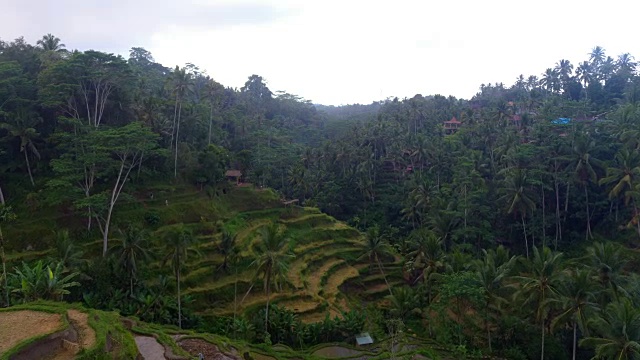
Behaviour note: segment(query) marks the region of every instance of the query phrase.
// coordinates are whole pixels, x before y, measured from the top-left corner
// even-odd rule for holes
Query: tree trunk
[[[572,360],[576,360],[577,341],[577,324],[574,320],[573,327],[573,343]]]
[[[543,184],[541,180],[542,205],[542,238],[543,248],[546,247],[546,219],[545,213],[546,207],[545,202],[544,182]]]
[[[393,296],[393,295],[390,284],[388,282],[385,274],[381,265],[381,263],[376,253],[375,258],[377,263],[380,271],[383,276],[383,278],[388,288],[388,290],[391,296]]]
[[[25,156],[26,166],[27,164],[28,173],[32,186],[36,186],[35,185],[33,178],[32,173],[30,166],[30,163],[27,152],[26,147],[23,151]]]
[[[130,274],[130,296],[131,298],[135,297],[133,295],[133,274]]]
[[[558,179],[554,177],[554,185],[556,201],[556,231],[554,243],[554,250],[556,250],[557,252],[558,240],[561,239],[561,233],[562,232],[561,228],[560,213],[560,204],[559,185],[557,180]]]
[[[176,126],[175,150],[174,165],[174,177],[178,178],[177,177],[177,168],[178,150],[179,136],[179,132],[181,113],[181,103],[179,103],[178,110],[178,116]]]
[[[212,124],[213,122],[213,104],[211,104],[210,111],[209,125],[208,136],[208,145],[212,144],[211,143]]]
[[[527,234],[524,213],[521,213],[521,219],[523,227],[523,232],[525,240],[526,254],[527,260],[529,257],[529,251]]]
[[[4,248],[4,240],[1,226],[0,229],[0,255],[2,263],[4,284],[5,295],[5,299],[6,303],[4,304],[8,307],[10,305],[9,300],[9,295],[8,280],[6,268],[6,260]]]
[[[181,296],[180,275],[180,264],[178,260],[178,267],[176,271],[177,279],[178,305],[178,320],[179,328],[182,329],[182,325],[181,306]]]
[[[544,318],[542,321],[542,327],[541,325],[542,332],[541,349],[541,360],[544,360],[544,356],[545,340],[545,329]]]
[[[633,200],[634,210],[634,218],[635,218],[638,235],[640,238],[640,213],[638,212],[638,208],[635,200]]]
[[[121,164],[118,176],[114,185],[112,192],[108,210],[107,217],[105,221],[105,225],[103,231],[103,257],[105,257],[107,252],[108,238],[111,218],[114,207],[131,170],[135,166],[135,162],[134,160],[124,176],[123,175],[126,160],[126,156],[125,158],[121,159]]]
[[[3,192],[1,186],[0,187],[0,205],[5,205],[5,200]]]
[[[590,237],[592,237],[591,231],[590,216],[589,200],[588,193],[588,185],[586,184],[585,183],[584,187],[586,203],[586,217],[587,221],[586,226],[586,240],[589,240]]]
[[[236,262],[235,266],[235,270],[234,291],[234,311],[233,315],[234,333],[234,339],[236,339],[236,326],[235,326],[237,310],[237,285],[238,267]]]
[[[267,286],[266,293],[267,291],[267,300],[265,312],[265,338],[268,333],[268,318],[270,299],[270,279],[271,275],[270,270],[267,274],[266,282]]]

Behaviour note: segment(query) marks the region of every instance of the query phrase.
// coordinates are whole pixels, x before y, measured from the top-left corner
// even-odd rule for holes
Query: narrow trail
[[[164,348],[154,337],[146,336],[135,336],[135,341],[138,348],[139,352],[144,360],[166,360],[164,353]]]
[[[77,331],[78,338],[76,343],[64,340],[63,341],[63,346],[46,358],[46,360],[71,360],[75,359],[77,354],[83,349],[88,349],[93,347],[96,342],[96,337],[94,329],[89,326],[88,321],[88,314],[74,309],[69,309],[67,314],[71,327]]]

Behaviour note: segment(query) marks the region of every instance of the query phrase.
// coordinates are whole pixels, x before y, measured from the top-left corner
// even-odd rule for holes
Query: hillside
[[[76,304],[71,304],[42,301],[0,309],[0,321],[10,321],[18,331],[8,332],[6,327],[0,328],[0,359],[27,360],[38,358],[62,360],[79,359],[133,359],[142,357],[146,359],[197,359],[200,353],[207,359],[253,359],[260,360],[283,359],[388,359],[392,355],[415,359],[451,359],[456,358],[453,352],[431,342],[409,337],[398,338],[401,344],[392,350],[388,339],[378,341],[372,346],[358,347],[345,343],[337,343],[318,345],[304,351],[296,351],[284,345],[269,346],[253,345],[216,335],[183,330],[173,327],[148,324],[134,319],[121,317],[115,313],[88,309]]]

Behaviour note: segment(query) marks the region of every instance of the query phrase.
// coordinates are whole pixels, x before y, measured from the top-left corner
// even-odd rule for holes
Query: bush
[[[153,227],[159,225],[161,220],[159,213],[155,211],[149,211],[144,214],[144,220],[146,224]]]

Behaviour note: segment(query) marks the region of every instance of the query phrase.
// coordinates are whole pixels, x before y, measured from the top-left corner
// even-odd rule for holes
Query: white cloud
[[[224,85],[240,87],[250,74],[258,74],[267,79],[272,90],[285,90],[325,104],[365,103],[391,96],[410,97],[417,93],[425,95],[437,93],[467,98],[475,94],[481,83],[500,82],[511,84],[520,73],[538,75],[564,57],[575,64],[585,59],[592,46],[602,45],[612,57],[626,51],[640,56],[640,49],[637,42],[634,15],[640,7],[635,1],[611,0],[597,6],[589,1],[567,0],[516,1],[494,0],[421,1],[273,0],[233,1],[229,0],[155,1],[133,1],[117,0],[107,3],[96,0],[61,0],[54,6],[33,6],[38,1],[0,0],[8,3],[13,15],[0,15],[0,38],[25,34],[32,42],[42,33],[51,32],[61,37],[69,47],[90,47],[125,53],[132,46],[142,46],[151,51],[157,60],[168,66],[190,62],[200,66]]]

